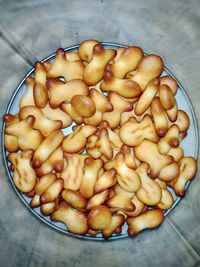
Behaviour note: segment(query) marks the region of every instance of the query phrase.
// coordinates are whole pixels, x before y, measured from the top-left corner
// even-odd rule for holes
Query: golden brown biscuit
[[[35,119],[33,126],[33,128],[39,130],[42,134],[45,138],[46,137],[55,130],[61,129],[63,125],[62,126],[62,121],[58,120],[52,120],[47,118],[42,111],[38,107],[34,106],[26,106],[20,109],[19,116],[20,120],[24,120],[25,119],[29,116],[33,116]]]
[[[103,113],[106,112],[110,112],[113,110],[113,106],[112,105],[109,101],[107,97],[101,94],[101,93],[94,89],[91,89],[89,92],[89,97],[91,98],[95,105],[96,111],[94,115],[88,118],[84,118],[84,123],[90,125],[99,125],[103,119]]]
[[[178,115],[178,111],[177,104],[172,91],[168,85],[162,84],[159,91],[160,101],[164,109],[165,109],[168,116],[169,120],[173,122],[176,121]]]
[[[125,162],[125,155],[121,152],[120,152],[116,154],[114,159],[111,161],[105,163],[104,166],[105,169],[108,170],[112,168],[116,169],[117,173],[117,179],[119,184],[122,188],[123,189],[129,192],[135,192],[140,189],[141,185],[141,181],[140,177],[137,173],[137,172],[130,168],[129,168]]]
[[[62,172],[63,168],[64,168],[64,164],[63,151],[61,147],[60,145],[59,147],[52,152],[45,162],[43,162],[39,168],[35,168],[36,175],[40,177],[53,171],[53,170],[58,173]]]
[[[179,165],[180,169],[180,173],[177,179],[169,183],[169,184],[174,190],[177,195],[181,197],[184,196],[185,192],[185,186],[187,182],[187,181],[191,180],[195,176],[197,168],[197,164],[196,160],[192,157],[185,157],[180,160]]]
[[[89,212],[88,217],[88,225],[91,229],[96,230],[101,230],[107,228],[111,223],[112,219],[112,215],[108,207],[107,207],[103,205],[98,205],[100,206],[95,207]]]
[[[87,217],[84,212],[71,208],[65,201],[61,202],[58,208],[55,212],[52,213],[51,218],[54,221],[60,221],[64,223],[69,231],[76,234],[83,234],[87,233],[88,229],[87,221]]]
[[[88,63],[84,70],[83,76],[83,80],[89,85],[94,85],[98,83],[103,77],[104,73],[104,69],[107,63],[112,60],[115,56],[116,54],[116,50],[110,49],[106,49],[100,44],[96,44],[93,48],[93,53],[91,61]]]
[[[142,92],[140,86],[135,82],[129,79],[122,79],[115,77],[113,73],[107,70],[106,70],[103,77],[104,79],[100,86],[101,90],[107,92],[113,92],[117,93],[121,96],[127,98],[131,98],[131,99],[139,96],[141,93]]]
[[[119,78],[124,78],[125,75],[129,72],[136,69],[137,66],[139,62],[142,58],[143,56],[143,52],[141,48],[136,46],[130,46],[127,48],[125,48],[121,51],[120,49],[120,56],[119,54],[119,50],[117,53],[117,59],[116,57],[114,58],[115,62],[112,63],[114,64],[108,64],[105,69],[106,70],[108,70],[114,74],[114,76],[118,77]]]
[[[107,239],[112,236],[113,233],[116,233],[116,229],[118,234],[121,232],[121,226],[124,224],[125,220],[124,216],[121,214],[114,214],[116,215],[112,215],[111,221],[108,227],[107,227],[102,230],[102,234],[105,239]]]
[[[100,42],[95,40],[89,39],[91,40],[86,40],[82,42],[79,46],[78,51],[78,53],[80,57],[83,61],[90,62],[92,60],[93,54],[93,49],[95,45],[100,44]]]
[[[20,108],[21,108],[25,106],[35,106],[35,103],[33,95],[33,91],[34,83],[35,81],[33,77],[29,76],[30,77],[27,77],[25,81],[26,89],[27,89],[26,94],[22,97],[20,101],[20,106],[19,104]]]
[[[84,172],[80,185],[80,191],[83,196],[87,199],[92,197],[94,194],[94,190],[95,184],[98,178],[98,174],[103,165],[102,159],[101,161],[100,159],[94,160],[93,158],[89,157],[84,160]]]
[[[36,150],[33,157],[32,163],[33,167],[37,168],[41,166],[43,162],[45,162],[49,156],[54,150],[58,148],[62,141],[64,137],[64,134],[59,130],[55,130],[47,137],[46,137]]]
[[[108,122],[111,129],[113,129],[117,127],[120,123],[121,114],[124,112],[129,111],[132,109],[132,104],[127,101],[122,99],[119,95],[113,92],[112,91],[109,95],[109,100],[113,107],[113,110],[109,112],[105,112],[103,115],[103,120],[107,121]]]
[[[99,193],[93,195],[88,201],[86,208],[86,210],[90,210],[93,209],[93,208],[98,206],[104,204],[104,203],[108,197],[109,193],[109,189],[107,189]]]
[[[35,122],[35,118],[33,116],[29,116],[23,120],[18,122],[14,124],[8,125],[5,129],[5,133],[16,137],[17,139],[18,145],[21,150],[31,149],[36,150],[40,145],[43,140],[43,137],[40,131],[33,129],[33,126]]]
[[[22,192],[28,192],[32,191],[35,185],[36,181],[36,174],[34,170],[31,165],[31,160],[33,156],[33,151],[31,150],[24,150],[23,152],[19,153],[10,153],[7,157],[7,159],[11,162],[14,167],[14,170],[13,181],[17,188]]]
[[[76,95],[87,95],[88,93],[88,87],[82,80],[78,79],[74,79],[69,81],[65,83],[59,80],[51,78],[47,80],[47,85],[49,96],[49,103],[52,108],[56,108],[63,102],[71,102],[72,97]]]
[[[173,162],[173,158],[172,157],[167,155],[163,155],[159,153],[157,144],[152,142],[149,140],[145,139],[144,141],[134,149],[135,155],[137,159],[143,162],[145,162],[149,164],[150,170],[149,175],[153,178],[158,178],[158,176],[161,170],[166,166],[167,166]]]
[[[178,85],[175,79],[167,75],[166,76],[160,77],[160,85],[162,86],[164,84],[169,86],[173,93],[173,94],[177,94],[176,93],[178,89]]]
[[[159,77],[162,72],[164,65],[162,58],[158,56],[153,54],[149,54],[149,55],[143,57],[139,63],[135,74],[131,79],[132,80],[140,85],[143,91],[149,82],[149,81],[155,78]]]
[[[47,76],[46,70],[42,62],[36,62],[34,68],[35,76],[35,80],[33,88],[33,96],[35,105],[39,108],[44,108],[46,105],[48,101],[48,95],[46,85],[46,74]]]
[[[120,127],[119,134],[121,141],[127,145],[132,146],[134,146],[133,147],[138,145],[145,139],[147,139],[154,142],[158,142],[159,138],[156,132],[151,118],[149,115],[145,115],[142,121],[141,122],[133,121],[134,120],[126,122]]]
[[[148,176],[148,164],[143,162],[143,163],[140,164],[136,170],[139,175],[141,179],[142,185],[140,189],[136,192],[137,198],[145,204],[149,206],[153,206],[159,203],[161,199],[162,193],[160,186],[152,179]]]
[[[82,179],[84,172],[83,167],[84,169],[84,160],[89,156],[85,154],[81,155],[77,154],[69,154],[65,153],[65,157],[67,161],[67,163],[62,172],[61,173],[60,177],[63,178],[64,182],[64,188],[67,189],[71,189],[76,191],[79,189]]]
[[[111,169],[107,171],[106,171],[99,177],[98,178],[95,184],[94,191],[95,193],[99,193],[113,186],[116,182],[116,175],[117,173],[115,169],[113,169],[115,168]]]
[[[144,91],[137,102],[134,110],[136,115],[140,116],[140,115],[144,114],[144,113],[149,107],[153,99],[156,95],[159,89],[159,85],[160,85],[159,79],[156,78],[151,80],[150,81],[147,85]]]
[[[151,107],[151,111],[153,118],[155,126],[156,131],[159,136],[164,136],[168,129],[168,124],[167,115],[161,104],[160,99],[157,97],[156,97],[152,100]]]
[[[47,75],[48,79],[51,78],[57,78],[64,77],[65,81],[69,81],[75,79],[82,79],[85,66],[82,61],[78,60],[74,61],[69,61],[67,55],[66,57],[65,51],[61,48],[59,48],[56,53],[55,58],[55,59],[51,65],[50,69],[48,70]]]
[[[64,189],[62,192],[62,197],[68,204],[74,208],[79,209],[83,209],[85,208],[87,204],[87,200],[82,196],[80,192],[70,189]]]
[[[133,236],[137,234],[145,229],[151,228],[155,228],[159,226],[163,221],[164,220],[164,216],[162,211],[158,209],[151,209],[153,210],[148,210],[144,213],[136,217],[131,217],[126,220],[128,225],[128,234],[131,236]]]
[[[62,148],[65,152],[70,153],[76,153],[83,149],[85,147],[87,140],[88,137],[96,133],[97,132],[97,128],[95,126],[87,125],[83,125],[75,127],[73,133],[70,134],[65,137],[62,143]]]

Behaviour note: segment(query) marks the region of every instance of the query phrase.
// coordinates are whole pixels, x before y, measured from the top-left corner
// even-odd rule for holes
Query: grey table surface
[[[200,120],[200,113],[199,109],[200,97],[199,89],[200,79],[199,65],[200,61],[200,0],[185,1],[177,0],[172,1],[160,0],[109,0],[93,0],[71,0],[52,1],[44,0],[37,1],[25,0],[14,1],[10,0],[0,0],[0,81],[1,85],[0,94],[0,112],[2,117],[6,109],[7,104],[19,81],[32,66],[36,60],[40,60],[53,52],[59,47],[66,47],[80,42],[85,39],[94,38],[103,41],[109,41],[118,43],[139,45],[148,53],[156,53],[162,56],[166,64],[178,78],[190,96],[198,121]],[[133,238],[127,238],[110,242],[103,242],[85,241],[73,238],[57,232],[48,227],[31,214],[18,198],[9,183],[3,164],[1,155],[0,182],[0,266],[31,266],[57,266],[80,266],[87,267],[94,266],[98,267],[103,266],[183,266],[187,267],[200,266],[200,185],[198,172],[185,197],[180,203],[167,217],[161,227],[153,231],[146,231]]]

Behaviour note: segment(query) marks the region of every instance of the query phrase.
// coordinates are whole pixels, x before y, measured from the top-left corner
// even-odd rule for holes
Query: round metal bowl
[[[185,156],[193,156],[196,160],[198,156],[198,150],[199,144],[197,123],[192,105],[186,92],[180,83],[168,68],[164,67],[163,75],[168,75],[174,78],[177,82],[179,86],[179,90],[176,94],[176,100],[178,104],[178,108],[184,110],[188,115],[190,119],[190,127],[188,131],[187,137],[181,142],[181,146],[184,150]],[[30,198],[29,198],[18,190],[13,182],[12,176],[12,172],[10,171],[9,164],[6,157],[8,153],[5,149],[4,144],[4,134],[5,124],[3,124],[2,135],[2,150],[3,158],[5,166],[8,176],[10,182],[17,195],[28,209],[34,215],[43,222],[48,225],[52,228],[61,232],[68,235],[84,239],[95,240],[105,240],[100,233],[96,236],[84,235],[77,235],[69,232],[66,228],[64,224],[60,222],[53,222],[49,217],[42,215],[39,208],[34,209],[29,206]],[[25,83],[26,76],[27,77],[34,74],[34,69],[32,68],[25,76],[21,81],[14,92],[7,106],[6,113],[10,113],[14,114],[18,112],[19,108],[19,103],[21,96],[25,94],[26,90]],[[109,240],[120,239],[128,236],[127,231],[127,225],[125,224],[122,229],[122,233],[113,235]],[[116,44],[117,43],[101,42],[107,48],[112,48],[114,49],[122,47],[127,47],[126,45]],[[173,193],[174,201],[173,206],[164,213],[165,216],[180,202],[181,198],[176,196],[172,190],[170,191]],[[69,52],[76,51],[79,45],[75,45],[64,49]],[[49,60],[53,60],[55,56],[55,53],[42,60],[42,62]],[[71,126],[63,130],[66,135],[71,132]],[[187,190],[190,182],[185,185]]]

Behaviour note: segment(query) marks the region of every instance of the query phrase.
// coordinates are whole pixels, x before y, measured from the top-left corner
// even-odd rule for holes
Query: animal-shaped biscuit
[[[82,196],[80,192],[70,189],[64,189],[62,192],[62,198],[72,207],[78,209],[83,209],[85,208],[87,204],[87,200]]]
[[[18,142],[18,138],[12,135],[5,134],[4,137],[4,145],[7,151],[10,152],[14,152],[18,151],[19,147]]]
[[[19,104],[20,108],[21,108],[25,106],[35,106],[35,103],[33,95],[33,91],[34,83],[35,81],[33,77],[29,76],[30,77],[27,77],[25,81],[26,89],[27,89],[26,94],[22,97],[20,101],[20,106]]]
[[[177,94],[176,93],[178,89],[178,85],[175,79],[167,75],[165,76],[160,77],[160,85],[162,86],[164,84],[169,86],[173,93],[173,94]]]
[[[98,44],[93,47],[93,53],[91,61],[88,63],[84,70],[83,76],[83,80],[89,85],[94,85],[98,83],[103,77],[104,73],[104,69],[107,63],[110,61],[114,58],[116,54],[116,50],[110,49],[105,49],[102,44]]]
[[[7,151],[10,152],[16,152],[19,148],[18,142],[18,138],[16,136],[10,135],[5,133],[4,136],[4,145]],[[5,114],[3,118],[4,122],[6,125],[6,126],[14,124],[18,122],[19,120],[19,119],[18,115],[6,114]]]
[[[55,58],[55,59],[47,73],[47,77],[50,78],[55,78],[64,77],[65,81],[68,81],[74,79],[82,79],[83,77],[83,72],[85,67],[82,61],[79,60],[71,61],[68,60],[68,56],[66,55],[64,50],[61,48],[59,48],[56,53]]]
[[[67,204],[65,201],[61,202],[58,208],[55,212],[52,213],[51,218],[54,221],[60,221],[64,223],[70,232],[77,234],[83,234],[87,233],[88,229],[87,221],[87,217],[84,212],[74,209]]]
[[[71,62],[79,60],[80,62],[81,59],[78,53],[79,52],[65,52],[65,57],[66,55],[67,60]]]
[[[111,169],[103,173],[97,180],[95,184],[94,191],[95,193],[99,193],[113,186],[116,182],[116,175],[117,173],[115,169],[113,169],[115,168]]]
[[[178,110],[177,118],[175,122],[172,122],[178,126],[180,134],[181,133],[186,133],[190,125],[190,121],[188,115],[182,110]],[[169,122],[169,126],[171,125]]]
[[[119,134],[115,132],[115,131],[111,129],[108,122],[104,120],[99,124],[99,129],[103,129],[103,128],[107,130],[109,138],[110,143],[114,151],[120,151],[121,147],[123,144],[120,138],[119,139]]]
[[[107,97],[103,95],[95,89],[91,89],[89,92],[89,96],[93,101],[95,103],[96,111],[94,115],[88,118],[84,118],[84,123],[86,124],[93,125],[97,125],[101,122],[103,118],[103,114],[104,112],[108,112],[113,110],[113,106],[112,105],[109,101]]]
[[[112,215],[111,221],[109,225],[110,226],[108,226],[102,230],[102,234],[105,239],[107,239],[112,236],[113,233],[116,232],[117,229],[121,229],[121,226],[124,224],[125,220],[124,216],[121,214],[116,214]],[[121,230],[120,231],[121,233]]]
[[[157,97],[156,97],[152,100],[151,107],[151,111],[153,118],[155,126],[156,131],[159,136],[164,136],[168,129],[168,122],[166,113],[162,106],[159,98]]]
[[[180,159],[184,157],[184,152],[183,150],[180,146],[175,148],[170,148],[170,149],[167,154],[168,155],[172,156],[176,162],[179,162]]]
[[[109,160],[113,158],[113,150],[111,145],[109,139],[108,131],[104,128],[103,128],[101,129],[100,129],[97,135],[93,135],[88,138],[86,146],[87,153],[91,155],[92,157],[96,159],[102,157],[100,156],[104,156],[107,160]]]
[[[48,97],[46,85],[46,70],[42,62],[36,62],[34,68],[35,76],[35,80],[33,88],[33,93],[34,101],[35,105],[39,108],[44,108],[46,105],[48,101]]]
[[[154,142],[158,142],[159,138],[156,132],[151,118],[149,115],[145,115],[142,121],[141,122],[133,121],[129,121],[124,123],[121,127],[119,131],[119,136],[123,143],[130,146],[136,146],[140,144],[145,138],[149,140]]]
[[[44,175],[37,181],[37,183],[35,185],[34,189],[35,193],[39,196],[42,195],[43,192],[55,182],[57,177],[56,176],[54,173],[49,173]]]
[[[115,62],[112,64],[108,64],[105,69],[106,70],[108,70],[114,74],[114,76],[118,77],[119,78],[124,78],[125,75],[129,72],[136,69],[137,66],[139,62],[142,58],[143,56],[143,52],[141,48],[136,46],[130,46],[127,48],[123,49],[123,50],[120,56],[118,52],[118,58],[115,57]]]
[[[29,116],[23,120],[13,124],[9,125],[5,128],[5,133],[16,137],[18,142],[18,145],[21,150],[30,149],[36,150],[40,145],[43,140],[43,137],[40,131],[33,129],[34,121],[35,123],[35,119],[33,116]]]
[[[13,181],[17,188],[22,192],[30,192],[34,187],[37,179],[36,174],[34,170],[31,165],[31,160],[33,156],[33,151],[31,150],[25,150],[20,153],[10,153],[7,157],[14,167],[14,170]]]
[[[47,80],[47,85],[49,96],[49,101],[50,105],[52,108],[56,108],[63,102],[71,102],[72,97],[76,95],[87,95],[88,93],[88,87],[82,80],[78,79],[74,79],[69,81],[65,83],[59,80],[51,78]]]
[[[69,154],[65,153],[65,157],[67,161],[67,165],[61,173],[60,177],[63,178],[64,182],[64,188],[67,189],[78,190],[80,186],[84,172],[83,171],[84,164],[84,160],[89,156],[84,154],[83,155],[75,154]]]
[[[149,81],[155,78],[159,77],[162,72],[164,65],[162,58],[158,56],[153,54],[149,54],[149,55],[143,57],[139,63],[136,70],[136,74],[130,79],[132,80],[140,85],[140,87],[144,90]]]
[[[159,91],[160,101],[164,109],[165,109],[168,116],[169,120],[173,122],[176,121],[178,114],[177,104],[172,91],[168,85],[162,84]]]
[[[120,152],[116,154],[114,159],[111,161],[105,163],[104,166],[105,169],[108,170],[112,168],[116,169],[117,173],[117,179],[119,184],[122,188],[123,189],[129,192],[135,192],[140,189],[141,185],[141,181],[140,177],[137,173],[137,172],[130,168],[129,168],[125,162],[125,155],[121,152]]]
[[[110,198],[106,201],[106,205],[111,208],[113,208],[117,210],[121,210],[129,212],[131,212],[135,210],[135,206],[131,199],[133,197],[134,193],[123,190],[117,183],[114,188],[114,195],[109,197]]]
[[[136,147],[135,146],[134,152],[137,159],[143,162],[144,162],[148,163],[150,167],[150,171],[149,173],[150,177],[154,178],[158,178],[158,176],[161,170],[166,166],[172,163],[173,162],[173,158],[172,157],[167,155],[163,155],[159,153],[157,144],[149,140],[145,139],[141,144]]]
[[[155,78],[156,79],[150,80],[150,81],[147,85],[145,89],[137,102],[134,110],[136,115],[140,116],[141,115],[148,109],[153,99],[157,93],[159,89],[159,85],[160,85],[159,79]]]
[[[180,170],[179,166],[177,162],[174,162],[168,165],[163,168],[162,169],[159,174],[158,177],[160,180],[170,182],[168,181],[172,181],[174,180],[179,176]]]
[[[68,126],[72,124],[72,120],[70,116],[64,112],[59,108],[51,108],[51,107],[48,102],[47,105],[42,110],[43,114],[44,112],[45,117],[46,117],[51,120],[60,120],[62,123],[62,128],[66,128]]]
[[[108,122],[111,129],[113,129],[117,127],[120,123],[121,114],[126,111],[130,111],[132,108],[132,104],[127,101],[122,99],[119,95],[113,92],[112,91],[109,95],[109,100],[113,107],[113,110],[110,112],[105,112],[103,115],[103,120],[107,121]]]
[[[112,219],[112,215],[108,207],[104,205],[100,205],[96,207],[95,207],[89,212],[88,217],[88,225],[91,229],[96,230],[101,230],[107,228],[111,223]]]
[[[135,110],[135,105],[137,104],[133,104],[133,109],[131,111],[125,112],[121,114],[121,120],[120,125],[124,124],[125,122],[129,120],[133,117],[134,118],[139,122],[141,122],[143,119],[145,115],[150,115],[152,117],[150,106],[142,115],[137,116],[139,115],[136,115]]]
[[[160,186],[152,179],[148,176],[148,164],[143,162],[138,166],[137,170],[136,170],[139,175],[141,179],[142,185],[140,189],[136,192],[136,194],[139,200],[143,202],[145,204],[149,206],[153,206],[159,203],[161,199],[162,193]]]
[[[91,117],[91,116],[95,114],[96,110],[95,104],[94,103],[90,97],[81,95],[76,95],[71,99],[71,103],[65,103],[61,104],[61,109],[67,113],[77,124],[81,124],[83,122],[83,118]]]
[[[86,208],[86,210],[90,210],[97,206],[104,204],[104,203],[108,197],[109,193],[109,189],[105,190],[99,193],[93,195],[88,201]]]
[[[65,152],[70,153],[75,153],[79,151],[85,147],[87,140],[88,137],[96,133],[97,132],[97,128],[95,126],[87,125],[83,125],[75,127],[73,133],[70,134],[65,137],[62,143],[62,147]]]
[[[180,173],[177,179],[169,183],[170,186],[173,187],[174,190],[177,195],[181,197],[184,196],[185,192],[185,187],[186,183],[194,177],[197,169],[197,164],[196,160],[192,157],[185,157],[180,160],[179,165],[180,169]]]
[[[129,211],[123,210],[123,212],[126,216],[131,217],[135,217],[143,213],[143,211],[144,213],[147,206],[143,203],[143,202],[139,200],[136,194],[135,193],[131,199],[131,202],[134,204],[135,208],[133,211]]]
[[[79,46],[78,51],[78,53],[80,57],[83,61],[90,62],[92,60],[93,54],[93,49],[95,45],[100,44],[100,42],[99,41],[90,39],[91,40],[86,40],[82,42]]]
[[[52,172],[52,170],[56,171],[58,173],[62,172],[62,171],[64,167],[64,160],[63,151],[61,147],[60,145],[59,147],[52,152],[45,162],[43,162],[39,168],[35,168],[36,175],[40,177],[51,172]]]
[[[118,93],[120,96],[128,98],[133,98],[138,97],[141,93],[142,92],[140,86],[135,82],[129,79],[122,79],[115,77],[113,73],[107,70],[106,70],[104,74],[104,81],[101,83],[100,87],[102,91],[111,92],[109,91],[113,92]]]
[[[72,120],[73,121],[77,124],[79,124],[79,125],[83,123],[83,117],[79,115],[81,114],[77,113],[75,109],[73,108],[71,103],[62,103],[60,106],[61,110],[69,116]]]
[[[40,197],[41,203],[47,203],[55,201],[57,199],[63,188],[64,182],[62,178],[57,178],[41,195]]]
[[[167,154],[171,148],[175,148],[179,146],[179,130],[178,126],[174,124],[168,130],[164,137],[161,138],[158,143],[158,149],[161,154]]]
[[[80,185],[80,191],[83,196],[88,199],[89,198],[93,196],[94,192],[95,183],[96,183],[100,169],[102,168],[103,164],[102,160],[99,159],[95,160],[93,158],[89,157],[84,160],[84,172]]]
[[[40,209],[41,213],[46,216],[47,216],[54,212],[56,209],[57,208],[56,205],[55,200],[54,202],[50,202],[42,204],[41,203]]]
[[[72,98],[71,103],[72,106],[79,115],[83,117],[90,117],[95,114],[96,109],[95,105],[92,99],[89,97],[81,95],[77,95]]]
[[[153,210],[149,210],[142,214],[136,217],[131,217],[126,220],[128,225],[128,234],[131,236],[133,236],[137,234],[141,231],[148,228],[155,228],[159,226],[163,221],[164,220],[164,216],[162,211],[158,209],[151,209]]]
[[[35,120],[33,126],[33,128],[39,130],[42,134],[45,138],[46,137],[52,132],[55,130],[63,128],[62,127],[62,122],[59,120],[52,120],[47,118],[42,111],[38,107],[34,106],[26,106],[20,109],[19,116],[20,120],[24,120],[25,119],[29,116],[34,116]]]
[[[62,131],[60,130],[56,130],[46,137],[36,150],[33,157],[32,163],[33,167],[37,168],[41,166],[43,162],[45,162],[50,155],[54,150],[58,148],[62,141],[64,137],[64,135]]]
[[[124,154],[125,158],[125,162],[128,167],[132,169],[136,169],[137,167],[136,161],[134,153],[133,148],[130,147],[124,144],[121,148],[120,151],[121,152]]]
[[[158,208],[162,210],[166,210],[172,207],[174,202],[174,200],[172,194],[167,188],[167,184],[164,182],[158,179],[155,179],[155,182],[159,184],[161,188],[162,194],[162,196],[160,201],[156,206],[155,204],[155,208]]]

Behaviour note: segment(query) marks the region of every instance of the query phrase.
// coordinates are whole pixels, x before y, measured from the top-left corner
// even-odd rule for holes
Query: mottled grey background
[[[192,101],[198,121],[200,120],[200,114],[199,110],[200,96],[199,90],[200,82],[199,60],[200,56],[200,0],[185,1],[177,0],[172,1],[160,0],[109,0],[93,0],[29,1],[22,0],[14,1],[9,0],[5,1],[0,0],[0,7],[0,97],[0,111],[2,116],[5,111],[7,103],[20,80],[37,59],[41,59],[55,51],[59,46],[64,47],[78,43],[85,39],[94,38],[103,41],[109,41],[142,46],[147,53],[157,53],[162,56],[166,64],[174,73],[187,91]],[[157,266],[167,267],[181,266],[185,267],[200,266],[200,194],[199,172],[191,185],[187,194],[178,206],[167,218],[160,228],[154,231],[146,231],[136,237],[110,242],[99,242],[85,241],[72,238],[57,232],[42,223],[29,212],[17,197],[9,183],[2,162],[0,182],[0,266],[30,267],[41,266],[55,267],[66,266],[82,267],[119,266]]]

